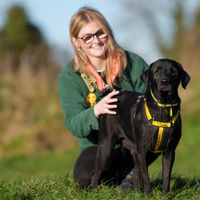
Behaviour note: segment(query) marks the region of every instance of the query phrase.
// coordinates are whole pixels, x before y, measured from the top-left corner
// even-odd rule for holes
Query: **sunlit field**
[[[11,199],[15,200],[20,199],[25,199],[29,200],[36,199],[81,199],[163,199],[199,199],[200,195],[199,182],[200,184],[200,162],[199,158],[200,150],[199,146],[200,142],[200,126],[199,121],[200,117],[199,100],[199,80],[194,78],[191,82],[186,90],[180,89],[180,94],[182,100],[183,135],[177,148],[175,164],[174,164],[171,183],[171,191],[167,196],[163,196],[161,192],[161,157],[149,167],[149,172],[153,187],[153,194],[149,196],[145,196],[133,190],[127,192],[121,191],[120,187],[110,187],[103,185],[96,189],[92,190],[81,190],[74,182],[72,176],[73,166],[79,151],[77,142],[64,127],[63,122],[63,117],[59,105],[56,81],[42,80],[38,77],[23,71],[13,78],[11,75],[2,77],[0,84],[0,106],[1,110],[0,115],[1,141],[0,158],[0,199]],[[26,73],[26,77],[30,80],[28,83],[25,79],[21,79],[22,73]],[[23,90],[19,89],[23,86]]]

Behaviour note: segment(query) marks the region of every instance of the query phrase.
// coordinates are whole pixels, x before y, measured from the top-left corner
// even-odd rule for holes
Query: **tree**
[[[187,31],[184,25],[184,15],[183,10],[181,5],[179,4],[174,15],[174,17],[176,25],[176,29],[173,40],[173,41],[171,46],[160,45],[162,44],[158,43],[159,48],[162,53],[165,57],[169,57],[175,59],[180,59],[180,54],[184,47],[183,47],[184,45],[185,35]]]
[[[18,5],[13,5],[15,6],[10,7],[7,12],[7,16],[5,24],[0,32],[0,50],[1,54],[4,58],[9,56],[9,59],[11,59],[12,68],[15,70],[19,67],[20,63],[21,56],[24,55],[24,52],[28,52],[32,54],[33,54],[39,46],[41,51],[41,46],[44,48],[43,52],[48,52],[48,47],[44,40],[42,34],[38,28],[33,24],[30,21],[25,10],[22,6]]]
[[[179,3],[179,5],[176,10],[175,14],[176,30],[173,38],[173,42],[172,45],[168,47],[164,46],[160,46],[160,49],[162,53],[165,57],[169,57],[177,60],[183,64],[186,69],[187,67],[190,71],[190,73],[195,73],[199,72],[199,67],[200,43],[200,9],[199,7],[194,15],[194,22],[190,24],[188,24],[184,23],[184,15],[183,8]]]
[[[155,0],[150,2],[146,0],[135,1],[125,0],[122,4],[126,10],[125,23],[122,24],[128,28],[133,31],[129,31],[130,37],[128,41],[130,43],[131,38],[134,32],[137,32],[142,26],[144,35],[139,35],[143,38],[146,34],[150,35],[150,39],[155,46],[154,51],[158,50],[163,57],[167,57],[179,61],[185,68],[189,69],[189,73],[200,71],[199,65],[200,45],[200,8],[198,3],[195,11],[194,9],[192,14],[194,19],[193,23],[188,24],[186,21],[187,16],[185,10],[191,8],[187,1],[176,0],[172,1],[165,1]],[[130,27],[130,22],[134,21],[133,22]],[[126,27],[124,30],[127,31]]]

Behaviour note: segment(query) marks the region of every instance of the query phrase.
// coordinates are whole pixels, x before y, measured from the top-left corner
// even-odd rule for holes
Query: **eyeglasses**
[[[106,33],[104,33],[101,29],[96,32],[97,33],[91,34],[87,34],[82,37],[76,37],[83,40],[82,41],[86,44],[88,44],[92,43],[93,39],[94,41],[94,37],[95,35],[98,39],[102,40],[100,39],[103,39],[107,37]]]

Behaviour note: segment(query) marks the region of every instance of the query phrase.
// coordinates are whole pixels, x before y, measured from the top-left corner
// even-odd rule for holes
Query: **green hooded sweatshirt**
[[[64,114],[64,122],[65,126],[74,136],[78,138],[80,145],[81,150],[91,146],[97,145],[98,139],[98,121],[94,114],[93,106],[89,107],[86,102],[86,98],[89,92],[88,88],[86,85],[79,72],[74,72],[72,68],[72,60],[64,68],[58,77],[58,84],[61,106],[62,110]],[[126,66],[123,79],[119,83],[122,90],[134,91],[144,93],[145,87],[141,79],[142,74],[148,67],[147,63],[139,56],[135,54],[130,52],[126,52],[127,58],[127,66]],[[98,102],[102,97],[102,93],[96,88],[95,92]]]

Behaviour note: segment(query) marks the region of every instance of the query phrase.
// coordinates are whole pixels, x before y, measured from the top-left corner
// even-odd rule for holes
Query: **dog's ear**
[[[186,88],[186,87],[190,80],[191,79],[187,72],[184,70],[182,70],[181,81],[182,86],[185,90]]]
[[[149,80],[149,69],[147,70],[142,74],[141,78],[145,85],[148,86]]]

